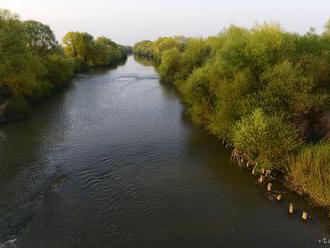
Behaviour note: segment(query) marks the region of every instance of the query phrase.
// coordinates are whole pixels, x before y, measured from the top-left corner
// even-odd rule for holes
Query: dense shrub
[[[296,157],[291,161],[290,172],[294,186],[298,188],[299,191],[304,192],[308,192],[311,197],[315,202],[324,206],[330,206],[330,142],[326,142],[316,145],[312,145],[307,147]]]
[[[178,37],[163,37],[154,42],[148,41],[139,42],[134,46],[133,51],[135,55],[152,59],[159,72],[162,81],[174,85],[179,91],[186,106],[186,112],[195,123],[204,127],[220,138],[226,140],[253,159],[260,161],[259,166],[289,170],[292,164],[287,161],[298,155],[304,145],[310,142],[317,143],[328,137],[329,130],[318,130],[330,128],[325,119],[329,116],[330,105],[330,22],[328,22],[322,35],[317,35],[313,29],[303,35],[286,32],[277,24],[271,23],[261,24],[249,29],[233,26],[223,30],[219,35],[210,37],[206,39]],[[328,183],[322,181],[320,175],[314,173],[309,177],[300,165],[295,171],[295,175],[300,171],[301,179],[308,180],[312,184],[312,177],[318,177],[314,187],[329,187]],[[312,186],[305,186],[303,190],[312,193]]]
[[[68,81],[68,79],[72,78],[75,65],[74,66],[75,61],[60,54],[53,54],[49,56],[48,57],[46,63],[47,68],[47,72],[46,77],[49,82],[53,82],[52,83],[56,88],[64,86]]]
[[[162,55],[162,62],[158,68],[159,73],[162,81],[168,83],[174,83],[176,75],[179,71],[178,68],[180,67],[181,59],[181,54],[178,50],[178,49],[174,47],[174,48],[165,51]]]
[[[251,157],[255,157],[269,167],[274,167],[281,168],[287,164],[287,159],[298,150],[301,143],[294,128],[289,124],[284,121],[282,117],[266,115],[261,109],[256,109],[251,115],[244,117],[234,125],[233,130],[233,140],[235,147],[247,153]]]

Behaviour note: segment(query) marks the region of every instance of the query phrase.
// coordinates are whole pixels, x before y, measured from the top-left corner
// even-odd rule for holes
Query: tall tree
[[[79,32],[69,32],[64,36],[63,41],[64,47],[67,54],[73,57],[82,59],[87,63],[90,58],[90,53],[92,49],[94,41],[92,36],[90,34],[83,32],[85,33]]]
[[[50,28],[49,26],[33,20],[29,20],[24,22],[23,23],[27,37],[28,46],[38,54],[42,56],[48,55],[47,54],[52,51],[55,50],[58,45],[55,36],[53,32]]]

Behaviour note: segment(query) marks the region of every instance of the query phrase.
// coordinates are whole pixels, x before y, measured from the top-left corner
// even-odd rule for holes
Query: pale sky
[[[302,33],[308,32],[309,27],[314,27],[318,32],[322,31],[324,23],[330,18],[330,0],[0,0],[0,8],[6,8],[18,13],[23,20],[34,19],[50,25],[59,40],[69,31],[84,31],[96,36],[104,35],[121,44],[133,45],[137,41],[148,39],[153,40],[161,36],[183,35],[188,36],[204,36],[215,35],[228,25],[233,24],[251,28],[256,22],[272,21],[279,22],[285,30]]]

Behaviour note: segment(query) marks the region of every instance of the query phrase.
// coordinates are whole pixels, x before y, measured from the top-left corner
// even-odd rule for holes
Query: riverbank
[[[246,152],[237,150],[232,143],[225,138],[221,137],[218,137],[219,141],[223,141],[225,148],[232,151],[232,161],[242,168],[246,170],[254,176],[257,183],[261,184],[266,189],[268,183],[274,183],[281,186],[273,192],[271,191],[266,195],[272,200],[282,201],[286,199],[285,194],[291,191],[299,195],[307,202],[314,206],[315,206],[327,209],[329,217],[330,219],[330,194],[328,186],[330,181],[323,181],[324,179],[323,173],[329,176],[329,171],[322,169],[328,165],[329,157],[327,157],[330,153],[329,146],[321,148],[325,151],[321,154],[324,158],[320,165],[322,166],[317,172],[318,180],[315,180],[315,175],[311,175],[308,179],[301,168],[296,168],[295,171],[289,170],[285,170],[288,168],[280,168],[270,169],[259,164],[258,166],[258,160],[251,158]],[[212,135],[217,137],[217,133],[212,132],[209,128],[204,126],[205,129]],[[294,164],[300,157],[294,158],[290,157],[290,162]],[[309,165],[313,163],[312,159],[319,159],[312,155],[309,158]],[[156,69],[157,67],[153,60],[149,65],[155,66]],[[198,122],[192,121],[199,126],[201,125]],[[305,165],[305,172],[309,170]],[[301,164],[306,164],[303,160]],[[309,214],[307,218],[312,218]],[[149,59],[151,58],[143,57],[145,59]],[[189,116],[189,113],[185,113]],[[302,151],[303,154],[306,151]],[[305,211],[309,211],[306,208]]]
[[[72,78],[65,83],[66,84],[60,87],[61,88],[54,89],[45,96],[43,96],[38,99],[34,99],[33,102],[28,102],[24,101],[16,105],[12,111],[10,103],[11,103],[11,99],[6,99],[4,102],[0,103],[0,126],[14,122],[23,120],[29,117],[33,112],[35,106],[39,104],[43,104],[48,98],[60,93],[60,92],[64,91],[71,86],[71,82],[79,75],[89,75],[94,73],[98,73],[100,71],[109,70],[113,70],[120,66],[124,65],[127,60],[127,56],[123,60],[119,61],[115,64],[108,65],[106,66],[102,66],[90,67],[80,71],[73,74]]]
[[[236,247],[295,247],[308,248],[317,246],[319,239],[330,236],[326,215],[317,208],[311,208],[297,196],[288,192],[280,202],[271,202],[265,197],[266,186],[257,184],[256,179],[230,162],[230,152],[218,140],[203,129],[195,126],[183,113],[184,107],[174,87],[160,83],[158,74],[153,67],[141,65],[129,57],[126,64],[115,69],[76,77],[68,89],[35,106],[35,111],[30,118],[1,127],[0,138],[0,245],[14,239],[17,247],[36,248],[107,247],[109,243],[116,247],[166,248],[171,247]],[[300,220],[299,209],[307,209],[312,218],[307,225]],[[287,215],[287,199],[295,203],[295,216]],[[274,183],[274,191],[281,188]]]
[[[0,49],[1,53],[0,62],[0,124],[6,123],[19,120],[28,116],[32,105],[40,104],[47,98],[56,92],[64,89],[70,82],[76,73],[81,73],[99,67],[109,67],[118,65],[126,61],[128,55],[131,51],[130,47],[120,45],[105,37],[99,37],[95,39],[92,35],[84,32],[70,32],[66,34],[62,41],[63,46],[57,41],[53,32],[49,26],[34,20],[22,21],[18,15],[7,10],[0,9],[0,22],[1,34]]]
[[[195,124],[201,126],[236,150],[241,152],[247,160],[256,165],[255,171],[268,170],[281,172],[297,192],[309,195],[312,202],[328,209],[330,205],[330,147],[329,140],[330,128],[329,107],[330,91],[328,85],[330,81],[329,30],[320,35],[309,33],[302,35],[285,32],[277,24],[265,24],[249,29],[232,26],[216,36],[205,39],[178,37],[166,37],[153,41],[143,41],[136,44],[134,48],[135,54],[153,61],[163,83],[171,84],[179,91],[187,113]]]

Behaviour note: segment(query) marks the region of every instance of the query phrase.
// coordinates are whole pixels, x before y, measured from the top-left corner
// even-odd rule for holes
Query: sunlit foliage
[[[330,206],[330,142],[328,141],[313,146],[309,146],[304,149],[291,161],[290,174],[292,180],[299,191],[303,193],[308,192],[315,203],[325,206]]]
[[[252,159],[258,161],[261,166],[279,169],[290,169],[291,159],[298,155],[304,144],[320,142],[330,136],[329,124],[330,96],[330,22],[328,22],[322,35],[317,35],[313,29],[303,35],[286,32],[276,23],[269,23],[259,24],[250,29],[233,26],[225,29],[217,35],[206,39],[175,37],[163,37],[154,42],[148,41],[137,43],[134,47],[134,53],[138,56],[143,56],[153,60],[159,72],[161,80],[165,83],[172,84],[178,89],[186,106],[186,112],[196,124],[201,125],[220,138],[225,139]],[[312,190],[308,190],[310,185],[306,184],[303,190],[312,194]],[[317,158],[319,153],[314,153]]]
[[[53,32],[49,26],[33,20],[25,21],[21,21],[18,15],[14,14],[7,10],[0,9],[0,110],[0,122],[26,115],[28,111],[30,103],[48,95],[55,90],[63,87],[69,82],[75,72],[80,71],[95,66],[105,66],[118,63],[126,59],[128,49],[115,43],[108,38],[102,37],[95,40],[92,36],[86,33],[74,32],[70,32],[63,38],[64,48],[58,43]]]
[[[68,32],[63,38],[64,49],[66,54],[70,57],[74,58],[76,62],[76,70],[80,71],[84,70],[89,67],[102,66],[106,66],[115,64],[125,60],[127,56],[127,52],[125,48],[116,44],[116,43],[105,37],[99,37],[95,40],[92,35],[87,33],[77,32]]]

